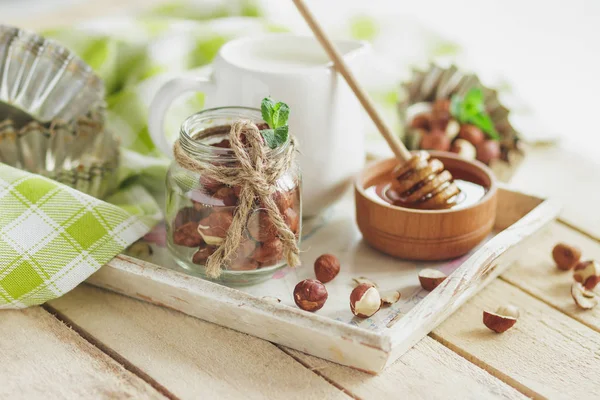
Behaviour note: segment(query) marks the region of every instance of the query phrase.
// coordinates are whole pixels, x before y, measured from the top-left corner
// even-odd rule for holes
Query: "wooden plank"
[[[168,309],[158,307],[86,285],[82,285],[61,298],[50,302],[51,306],[67,317],[79,327],[116,352],[181,398],[246,398],[261,399],[284,398],[322,399],[348,398],[344,393],[307,369],[269,342],[190,317]]]
[[[125,398],[146,399],[165,398],[145,382],[125,369],[111,358],[89,343],[41,308],[37,307],[19,311],[0,311],[0,398],[7,399],[59,398],[64,399],[99,398],[121,399]]]
[[[544,397],[555,398],[590,398],[591,390],[600,373],[600,334],[502,280],[496,280],[485,290],[471,300],[451,317],[432,332],[432,336],[451,349],[517,389],[526,395],[538,398]],[[496,334],[485,327],[482,322],[482,310],[495,310],[498,306],[511,303],[519,307],[521,315],[516,325],[510,330],[502,334]]]
[[[285,350],[316,372],[345,389],[354,396],[364,399],[443,399],[451,397],[457,399],[522,399],[526,397],[513,388],[458,355],[427,336],[379,375],[374,376],[294,350],[285,348]]]
[[[532,244],[510,270],[503,274],[502,278],[548,304],[600,333],[600,307],[590,310],[582,310],[575,305],[570,293],[571,284],[575,281],[572,278],[572,271],[560,271],[555,265],[551,255],[552,249],[557,242],[565,242],[580,247],[583,253],[582,258],[600,260],[600,243],[560,223],[554,222],[549,229],[537,235]]]
[[[560,217],[570,224],[600,240],[600,214],[597,210],[600,203],[600,191],[598,187],[600,168],[600,163],[582,157],[573,151],[562,149],[558,146],[546,147],[538,146],[528,152],[524,162],[511,181],[512,188],[535,194],[542,197],[549,197],[559,200],[564,207]]]

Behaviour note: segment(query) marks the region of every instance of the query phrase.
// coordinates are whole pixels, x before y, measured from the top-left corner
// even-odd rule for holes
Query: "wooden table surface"
[[[574,398],[587,399],[600,396],[600,308],[588,311],[578,310],[570,296],[571,277],[554,267],[550,254],[553,245],[559,241],[578,244],[586,257],[600,259],[600,169],[597,163],[556,147],[534,148],[512,182],[512,187],[541,196],[552,196],[562,201],[564,207],[560,220],[552,224],[511,269],[477,295],[379,376],[372,376],[170,310],[145,303],[83,284],[72,292],[46,305],[21,311],[0,312],[0,398],[136,398],[191,398],[313,399],[348,398],[372,399],[395,398]],[[508,302],[518,305],[522,315],[513,329],[501,336],[488,331],[481,323],[482,309],[493,309]]]

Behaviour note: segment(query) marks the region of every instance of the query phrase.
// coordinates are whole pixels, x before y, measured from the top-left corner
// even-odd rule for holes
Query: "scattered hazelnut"
[[[579,248],[563,243],[559,243],[553,248],[552,255],[554,260],[558,268],[562,270],[569,270],[575,267],[578,263],[581,257],[581,251]]]
[[[496,313],[485,311],[483,313],[483,322],[485,326],[497,333],[502,333],[506,331],[512,327],[517,321],[518,315],[518,309],[517,312],[517,316],[514,316],[501,314],[501,311],[507,311],[507,307],[500,307]],[[509,313],[515,311],[512,309],[508,308]]]
[[[320,282],[325,283],[329,282],[335,278],[338,274],[340,270],[340,263],[338,259],[334,255],[328,254],[324,254],[317,258],[314,264],[314,269],[316,277]]]
[[[516,319],[519,318],[520,314],[519,310],[516,306],[512,305],[508,305],[506,306],[501,306],[497,309],[496,314],[514,318]]]
[[[586,289],[590,290],[594,289],[600,280],[600,265],[597,261],[588,260],[590,261],[579,262],[575,267],[574,275],[573,276],[576,281],[581,283]]]
[[[258,262],[265,265],[275,264],[275,263],[283,258],[283,244],[279,238],[275,238],[271,240],[263,243],[258,246],[252,255],[252,258]]]
[[[231,225],[233,220],[233,215],[231,211],[222,210],[222,211],[214,212],[207,217],[201,220],[197,226],[197,231],[208,245],[216,246],[221,244],[226,236],[227,232]]]
[[[411,123],[411,127],[416,129],[420,129],[429,130],[431,126],[430,123],[430,118],[429,114],[423,113],[417,115],[412,119]]]
[[[453,143],[451,147],[450,151],[456,153],[463,158],[468,160],[472,160],[476,159],[476,150],[475,146],[468,141],[464,139],[456,139]]]
[[[572,284],[571,290],[571,294],[575,302],[580,308],[585,309],[592,309],[598,305],[598,296],[594,292],[586,290],[581,283],[576,282]]]
[[[481,143],[485,140],[485,136],[483,132],[477,127],[473,125],[467,124],[463,124],[460,128],[460,130],[458,134],[458,138],[465,140],[476,146]]]
[[[252,239],[260,242],[264,242],[276,238],[277,234],[276,228],[271,221],[266,210],[262,209],[254,211],[248,220],[247,225],[248,233]]]
[[[449,138],[445,134],[443,131],[435,130],[430,133],[423,136],[421,140],[420,147],[422,149],[429,150],[448,151],[450,150],[451,142]]]
[[[363,283],[354,288],[350,296],[350,307],[353,314],[358,317],[363,318],[368,318],[375,314],[381,308],[381,298],[377,288],[371,285]]]
[[[445,134],[450,140],[451,141],[455,139],[458,134],[460,130],[460,125],[456,120],[452,119],[450,119],[447,124],[445,130]]]
[[[431,291],[441,284],[447,277],[447,275],[440,271],[433,269],[426,268],[420,271],[418,275],[421,286],[426,290]]]
[[[295,286],[294,293],[294,301],[298,307],[306,311],[316,311],[322,308],[328,297],[327,289],[321,282],[311,279],[307,279],[300,282]]]
[[[378,288],[378,285],[374,282],[367,278],[360,276],[362,277],[353,278],[353,281],[355,285],[355,287],[362,284],[367,284],[375,287]]]
[[[476,145],[477,155],[477,160],[485,164],[489,164],[493,160],[500,158],[501,153],[500,146],[499,142],[492,140],[486,140]]]
[[[392,291],[388,291],[381,293],[381,301],[382,305],[388,306],[398,302],[401,297],[401,293],[397,291],[393,290]]]
[[[198,226],[199,226],[197,222],[188,222],[175,230],[173,234],[173,242],[177,245],[188,247],[198,247],[203,243],[203,239],[198,231]]]

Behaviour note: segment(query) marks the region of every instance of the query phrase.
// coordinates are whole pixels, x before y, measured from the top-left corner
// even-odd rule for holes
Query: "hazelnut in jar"
[[[258,167],[256,171],[239,170],[250,167],[240,162],[239,155],[232,147],[230,134],[237,120],[251,121],[260,129],[267,127],[258,109],[238,107],[227,107],[215,109],[207,109],[188,118],[181,127],[179,142],[180,162],[176,161],[171,165],[167,177],[167,205],[166,210],[168,246],[177,263],[188,271],[209,279],[232,285],[253,284],[270,278],[275,270],[287,265],[291,240],[297,248],[301,230],[301,178],[297,164],[290,155],[292,138],[273,149],[267,146],[259,151],[264,156],[264,179],[260,176],[252,182],[240,181],[237,176],[247,177],[262,171],[263,167]],[[223,257],[218,278],[207,269],[211,257]],[[230,183],[219,181],[212,172],[217,169]],[[239,137],[244,151],[249,150],[242,132]],[[197,164],[202,165],[204,169],[193,167]],[[271,167],[278,168],[274,173]]]

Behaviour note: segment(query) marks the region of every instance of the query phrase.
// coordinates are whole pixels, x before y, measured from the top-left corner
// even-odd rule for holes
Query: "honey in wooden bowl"
[[[375,248],[385,253],[405,259],[424,260],[444,260],[464,255],[484,240],[490,233],[494,224],[496,212],[497,184],[492,172],[484,165],[475,161],[467,161],[451,153],[431,152],[432,156],[438,158],[452,174],[460,188],[462,197],[451,208],[436,210],[423,210],[396,206],[397,196],[389,187],[391,172],[399,162],[395,159],[379,161],[369,166],[355,179],[355,194],[357,223],[365,241]]]

